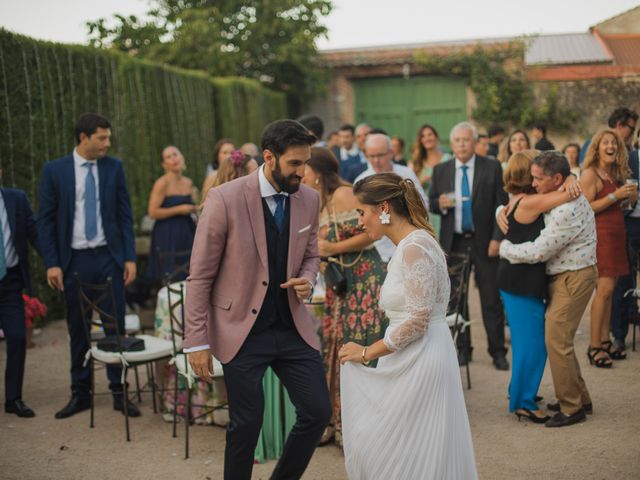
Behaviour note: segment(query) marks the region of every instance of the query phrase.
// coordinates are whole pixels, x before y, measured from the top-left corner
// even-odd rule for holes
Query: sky
[[[318,41],[320,49],[328,49],[476,38],[515,36],[526,34],[585,32],[590,26],[638,5],[638,0],[448,0],[438,2],[431,0],[334,0],[334,11],[323,21],[329,30],[329,38]],[[0,26],[35,38],[66,43],[87,43],[86,22],[102,17],[111,17],[114,13],[142,15],[148,10],[150,2],[145,0],[0,0]]]

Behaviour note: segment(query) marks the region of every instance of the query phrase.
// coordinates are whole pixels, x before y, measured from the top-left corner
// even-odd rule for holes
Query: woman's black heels
[[[608,355],[606,350],[602,348],[596,348],[589,346],[587,353],[589,360],[590,364],[594,365],[598,368],[612,368],[612,362]],[[596,358],[597,354],[601,352],[606,355]]]
[[[533,422],[533,423],[540,424],[546,423],[551,417],[547,415],[543,417],[537,417],[530,409],[522,408],[515,411],[515,415],[517,416],[519,422],[522,418],[526,418]]]
[[[618,348],[613,346],[612,340],[607,340],[602,342],[602,349],[607,352],[610,358],[614,360],[623,360],[627,358],[627,354],[623,350],[619,350]]]

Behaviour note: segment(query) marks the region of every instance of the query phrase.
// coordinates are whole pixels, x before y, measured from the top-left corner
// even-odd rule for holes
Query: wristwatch
[[[614,193],[609,193],[607,196],[607,198],[611,200],[614,203],[618,201],[618,198],[616,197]]]

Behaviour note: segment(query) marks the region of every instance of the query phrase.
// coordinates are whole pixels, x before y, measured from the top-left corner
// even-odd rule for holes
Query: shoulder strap
[[[352,262],[348,263],[344,263],[342,254],[339,255],[339,258],[333,257],[329,257],[327,260],[338,265],[344,268],[348,268],[352,267],[359,262],[363,254],[364,249],[359,252],[359,254],[356,259]],[[334,225],[336,236],[337,242],[341,241],[338,226],[337,219],[337,215],[335,209],[335,205],[332,198],[330,202],[330,209],[332,217],[332,222]]]

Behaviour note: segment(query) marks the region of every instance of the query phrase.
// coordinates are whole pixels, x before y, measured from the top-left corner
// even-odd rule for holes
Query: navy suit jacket
[[[33,212],[29,201],[24,191],[18,189],[6,188],[0,188],[0,195],[2,195],[7,212],[9,225],[11,232],[11,236],[18,258],[18,264],[21,269],[25,288],[30,292],[31,290],[31,278],[29,265],[28,244],[30,243],[35,250],[41,255],[41,252],[36,225]]]
[[[629,153],[628,162],[632,173],[631,178],[638,180],[640,179],[639,170],[639,160],[640,150],[636,149]]]
[[[46,268],[60,267],[65,274],[70,263],[72,252],[71,248],[75,206],[75,176],[73,154],[46,163],[42,172],[39,195],[39,210],[37,222],[39,237],[48,240],[42,244],[42,252]],[[99,185],[100,210],[103,228],[110,253],[118,265],[123,269],[125,261],[135,261],[135,241],[132,211],[123,168],[120,160],[110,157],[104,157],[97,161]]]
[[[495,160],[476,155],[472,189],[472,215],[475,229],[474,242],[477,252],[486,257],[488,246],[491,240],[502,240],[504,236],[495,222],[495,211],[498,206],[507,204],[509,199],[508,195],[504,189],[501,164]],[[452,160],[435,165],[432,177],[432,183],[429,193],[429,206],[431,212],[442,215],[440,233],[440,242],[445,252],[450,253],[452,248],[455,230],[455,208],[451,208],[444,215],[439,205],[439,196],[444,193],[455,191],[456,160]]]

